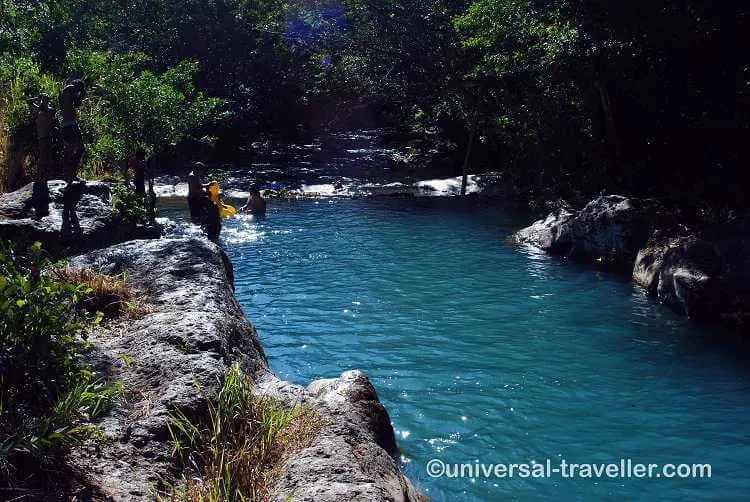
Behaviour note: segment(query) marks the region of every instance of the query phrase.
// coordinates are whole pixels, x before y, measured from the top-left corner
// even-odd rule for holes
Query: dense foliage
[[[494,109],[506,111],[504,142],[512,150],[512,160],[530,157],[524,164],[536,176],[553,175],[545,179],[543,185],[571,183],[588,189],[624,189],[659,195],[688,195],[740,202],[745,198],[735,183],[743,174],[748,152],[746,145],[750,90],[748,56],[742,49],[749,42],[750,9],[739,4],[722,4],[699,0],[651,2],[586,2],[579,0],[531,1],[507,0],[479,0],[454,21],[466,48],[474,53],[477,70],[492,79],[485,92]]]
[[[0,377],[3,408],[11,411],[20,396],[31,396],[34,400],[48,401],[70,382],[77,370],[78,347],[74,340],[77,334],[84,331],[85,312],[80,312],[75,306],[82,292],[78,286],[56,283],[40,275],[38,270],[39,246],[32,249],[37,256],[30,259],[20,258],[19,265],[7,256],[0,257],[0,304],[2,336],[2,362]],[[41,380],[40,376],[53,376]]]
[[[119,183],[114,186],[112,202],[112,207],[119,215],[123,220],[138,223],[147,223],[147,210],[145,197],[135,192],[130,186],[123,183]]]
[[[78,305],[88,290],[83,285],[53,280],[44,270],[49,264],[42,256],[41,246],[37,243],[30,251],[21,254],[5,249],[0,254],[0,479],[14,478],[13,467],[18,468],[18,457],[30,456],[42,461],[57,450],[91,436],[93,430],[85,422],[102,412],[119,391],[97,380],[81,359],[89,329],[96,318]]]
[[[132,51],[121,51],[108,43],[104,35],[110,31],[103,18],[86,2],[48,1],[36,2],[19,0],[0,2],[0,135],[4,150],[17,150],[24,154],[33,152],[35,114],[26,101],[42,92],[48,93],[55,105],[62,88],[75,77],[83,79],[87,87],[87,95],[79,112],[79,122],[83,130],[86,149],[85,169],[88,176],[122,171],[139,147],[148,154],[157,153],[179,142],[187,135],[199,133],[200,126],[216,117],[221,100],[208,97],[194,86],[193,79],[198,70],[198,62],[185,59],[176,60],[173,64],[154,70],[153,55]],[[34,161],[24,163],[33,171]],[[8,157],[11,151],[2,152]]]
[[[543,190],[568,196],[615,189],[645,194],[702,197],[738,204],[744,201],[741,182],[748,159],[747,133],[750,108],[750,61],[746,50],[750,36],[750,8],[741,4],[690,0],[586,2],[582,0],[289,0],[105,0],[97,3],[74,0],[7,0],[1,3],[0,53],[4,54],[0,70],[3,86],[2,114],[6,128],[29,122],[17,87],[7,95],[8,74],[30,82],[22,86],[34,91],[51,87],[49,76],[59,81],[83,75],[92,88],[84,115],[89,168],[102,168],[122,160],[139,144],[154,152],[186,137],[218,136],[221,153],[248,143],[260,133],[292,136],[317,134],[333,127],[393,125],[456,145],[457,167],[471,129],[477,124],[475,168],[501,169],[523,192]],[[215,114],[219,103],[203,96],[215,96],[225,101],[224,115]]]
[[[138,148],[143,148],[148,155],[180,141],[186,132],[194,131],[208,119],[219,105],[218,99],[206,99],[203,94],[195,89],[192,79],[198,68],[198,64],[182,61],[160,74],[141,69],[146,59],[143,54],[131,54],[121,55],[110,52],[74,51],[68,55],[68,74],[82,76],[89,82],[88,99],[83,107],[81,125],[84,133],[90,140],[87,145],[88,165],[93,170],[100,171],[109,168],[114,164],[125,160]]]

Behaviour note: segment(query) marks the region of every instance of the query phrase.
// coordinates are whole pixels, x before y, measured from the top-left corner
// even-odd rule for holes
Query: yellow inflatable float
[[[210,200],[218,206],[220,215],[222,219],[230,217],[236,214],[237,211],[235,207],[224,203],[220,198],[219,193],[219,185],[217,181],[212,181],[209,185],[208,189],[208,193]]]

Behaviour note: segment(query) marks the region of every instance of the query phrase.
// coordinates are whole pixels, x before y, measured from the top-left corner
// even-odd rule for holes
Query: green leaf
[[[122,353],[118,355],[118,357],[123,363],[125,367],[125,368],[129,368],[132,366],[132,362],[130,357],[126,354]]]

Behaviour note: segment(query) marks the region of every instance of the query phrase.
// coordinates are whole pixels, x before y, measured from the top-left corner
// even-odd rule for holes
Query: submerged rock
[[[25,247],[36,241],[41,242],[44,250],[56,257],[69,255],[101,248],[134,239],[158,238],[162,231],[157,227],[143,225],[122,219],[111,207],[109,186],[99,182],[88,182],[83,186],[80,200],[76,205],[74,225],[63,225],[63,202],[66,183],[62,181],[49,181],[48,186],[50,194],[49,215],[39,218],[35,218],[31,209],[32,183],[14,192],[0,195],[0,239],[5,239]]]
[[[341,378],[315,382],[306,389],[279,380],[268,368],[256,332],[233,295],[231,263],[221,249],[203,238],[189,238],[131,242],[73,258],[71,266],[92,268],[108,274],[126,273],[131,284],[138,289],[151,311],[139,319],[112,326],[90,339],[99,371],[123,383],[126,397],[100,421],[106,439],[92,448],[75,450],[69,461],[81,482],[90,487],[97,497],[114,500],[153,500],[155,492],[176,479],[177,467],[172,456],[166,417],[177,408],[193,417],[206,412],[205,396],[214,392],[231,364],[237,361],[254,382],[259,394],[275,397],[286,406],[305,405],[312,407],[327,423],[310,446],[288,458],[271,490],[271,500],[360,501],[400,501],[424,499],[401,473],[394,458],[395,440],[389,417],[366,376],[358,372],[345,373]]]

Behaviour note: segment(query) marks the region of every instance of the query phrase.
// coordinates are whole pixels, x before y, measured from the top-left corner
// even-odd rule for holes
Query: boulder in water
[[[573,218],[571,225],[571,248],[568,256],[581,261],[602,261],[606,263],[629,268],[631,267],[639,249],[648,238],[650,227],[648,213],[639,201],[618,195],[600,196],[589,203]]]
[[[372,501],[402,501],[421,502],[426,500],[400,472],[393,456],[397,451],[393,429],[387,412],[379,400],[374,388],[365,374],[358,371],[348,371],[338,378],[315,381],[308,386],[305,392],[313,397],[314,408],[330,423],[321,432],[311,446],[295,455],[284,466],[271,491],[271,500],[285,500],[341,502],[353,500]]]
[[[723,320],[733,324],[746,325],[750,320],[750,240],[742,229],[726,227],[698,234],[666,238],[654,237],[638,254],[633,274],[634,281],[671,308],[696,320],[705,321]]]
[[[514,234],[513,239],[516,243],[532,245],[538,247],[547,252],[558,254],[566,254],[570,251],[572,244],[571,240],[572,234],[572,220],[575,218],[576,214],[567,208],[563,208],[553,213],[550,213],[547,218],[536,221],[532,225],[521,230]]]
[[[638,252],[634,265],[633,272],[633,281],[645,289],[649,294],[656,295],[659,283],[659,278],[664,262],[664,257],[668,250],[676,245],[676,239],[663,236],[659,231],[649,241],[647,245]]]
[[[586,262],[601,262],[627,268],[631,267],[639,249],[647,240],[655,211],[653,205],[618,195],[599,196],[579,211],[574,211],[567,207],[563,207],[552,213],[545,220],[540,220],[513,235],[514,242],[533,245],[551,253],[564,255],[576,260]]]
[[[722,274],[722,257],[717,247],[694,236],[676,238],[665,251],[663,255],[657,288],[657,296],[662,302],[696,320],[709,320],[718,317],[723,302]]]

